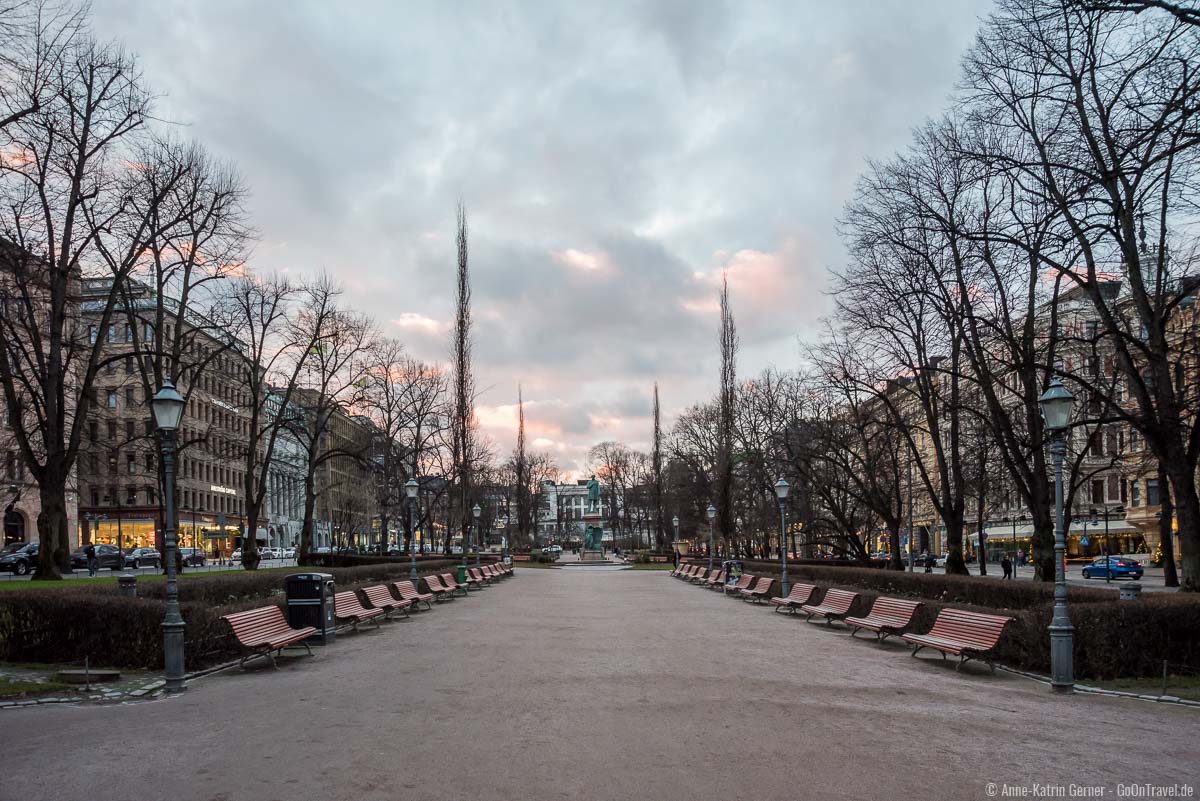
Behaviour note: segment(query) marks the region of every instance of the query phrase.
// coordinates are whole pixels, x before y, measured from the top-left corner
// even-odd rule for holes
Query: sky
[[[535,450],[551,452],[563,470],[586,476],[588,448],[606,439],[649,448],[652,387],[658,381],[665,428],[685,408],[715,395],[719,373],[717,292],[726,275],[740,340],[738,376],[751,377],[768,367],[793,368],[831,310],[830,275],[846,261],[837,221],[867,158],[885,158],[905,146],[914,127],[945,109],[964,54],[991,0],[725,2],[669,0],[582,2],[286,2],[282,0],[93,0],[94,28],[139,55],[148,84],[160,95],[155,115],[237,167],[252,193],[247,207],[258,234],[252,266],[302,277],[327,272],[343,283],[348,306],[367,312],[418,359],[448,365],[455,279],[455,208],[460,201],[468,213],[479,422],[503,455],[515,443],[518,384],[524,396],[527,440]]]

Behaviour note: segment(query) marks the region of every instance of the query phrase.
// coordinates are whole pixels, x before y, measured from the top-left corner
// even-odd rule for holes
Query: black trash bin
[[[307,639],[309,644],[324,645],[332,644],[336,637],[336,629],[334,611],[335,580],[331,574],[319,573],[290,574],[285,580],[285,591],[287,602],[287,618],[290,626],[300,628],[311,626],[317,629],[317,633]]]

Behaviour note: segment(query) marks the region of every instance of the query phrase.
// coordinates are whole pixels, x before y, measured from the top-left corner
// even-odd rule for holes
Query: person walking
[[[84,550],[89,577],[96,577],[98,570],[98,561],[95,546],[89,543]]]
[[[1023,549],[1019,549],[1016,554],[1017,562],[1017,566],[1021,567],[1025,566],[1025,553]]]
[[[1003,574],[1002,579],[1013,579],[1013,565],[1006,552],[1001,561],[1001,566]]]

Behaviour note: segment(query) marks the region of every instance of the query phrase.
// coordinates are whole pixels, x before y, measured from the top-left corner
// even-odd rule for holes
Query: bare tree
[[[655,550],[660,553],[666,550],[668,539],[665,525],[663,467],[663,435],[661,423],[658,385],[656,381],[653,390],[653,438],[651,460],[654,512],[654,536]]]
[[[454,473],[453,477],[458,487],[458,523],[465,551],[469,536],[472,477],[471,472],[476,450],[474,439],[476,424],[474,409],[474,381],[472,371],[471,294],[468,255],[468,238],[466,209],[460,205],[457,217],[456,314],[451,346],[454,374],[453,385],[452,460]],[[447,526],[445,549],[449,553],[451,529]]]
[[[717,533],[731,543],[735,529],[734,522],[734,458],[735,412],[737,400],[736,365],[738,338],[729,299],[727,276],[723,280],[720,296],[720,313],[721,323],[719,340],[721,364],[718,401],[719,417],[717,461],[714,481]]]

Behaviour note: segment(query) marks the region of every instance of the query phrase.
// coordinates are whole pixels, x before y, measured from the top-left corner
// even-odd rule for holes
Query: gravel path
[[[652,571],[525,570],[517,578],[372,633],[345,636],[314,658],[288,659],[280,670],[235,671],[197,681],[182,697],[125,705],[24,708],[0,712],[0,799],[158,799],[220,801],[419,799],[426,801],[576,799],[985,799],[989,784],[1106,785],[1106,798],[1117,798],[1117,783],[1195,781],[1200,774],[1200,711],[1125,699],[1055,696],[1038,683],[976,667],[961,675],[935,657],[914,661],[900,645],[883,647],[705,591]]]

